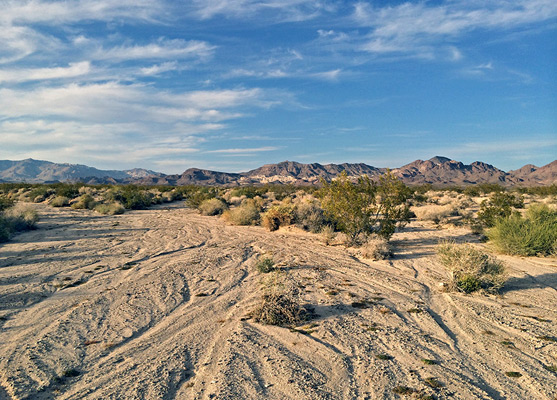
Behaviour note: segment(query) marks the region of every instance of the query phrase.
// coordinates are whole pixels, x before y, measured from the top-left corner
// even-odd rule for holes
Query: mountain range
[[[380,176],[386,172],[387,168],[378,168],[361,163],[325,164],[314,163],[306,164],[290,161],[264,165],[256,169],[241,173],[231,173],[192,168],[188,169],[181,174],[170,175],[139,168],[121,171],[117,170],[102,170],[78,164],[60,164],[39,160],[27,159],[19,161],[0,160],[0,182],[18,182],[41,183],[76,181],[92,184],[125,184],[130,183],[144,185],[217,185],[224,186],[255,185],[268,183],[279,184],[311,185],[319,183],[321,179],[330,180],[344,172],[351,177],[366,175],[372,178]],[[507,186],[531,186],[557,184],[557,160],[540,168],[529,163],[520,169],[506,172],[486,163],[478,161],[468,165],[445,157],[437,156],[427,160],[417,160],[391,171],[408,185],[429,184],[438,186],[495,183]]]

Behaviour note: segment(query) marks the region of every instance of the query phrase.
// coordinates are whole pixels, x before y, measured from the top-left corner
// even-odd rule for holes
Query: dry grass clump
[[[122,204],[121,204],[117,202],[113,202],[115,203],[104,204],[100,204],[96,205],[94,209],[95,211],[105,215],[113,215],[122,214],[126,211]]]
[[[290,225],[294,220],[294,207],[290,204],[285,203],[280,205],[271,207],[263,214],[261,218],[261,225],[271,231],[278,230],[279,227],[284,226]]]
[[[295,219],[296,223],[300,228],[313,233],[320,233],[324,227],[328,226],[329,222],[325,216],[323,210],[315,199],[311,200],[307,199],[297,205],[295,211]]]
[[[198,208],[198,209],[202,215],[209,216],[220,215],[228,208],[222,200],[215,198],[209,199],[202,201]]]
[[[299,300],[298,291],[293,281],[286,275],[277,271],[269,275],[265,283],[266,287],[265,292],[262,296],[261,301],[251,313],[254,320],[264,324],[290,327],[299,325],[308,319],[307,311],[300,305]]]
[[[251,199],[248,199],[238,207],[223,212],[223,218],[228,222],[234,225],[255,225],[259,222],[260,218],[260,208],[255,201]]]
[[[72,208],[77,209],[87,209],[91,210],[94,209],[97,204],[93,197],[89,194],[83,194],[83,195],[77,198],[75,202],[71,205]]]
[[[22,204],[18,204],[9,208],[8,208],[3,211],[0,210],[0,243],[9,240],[12,236],[18,232],[34,229],[39,218],[36,210],[30,206]]]
[[[361,256],[368,259],[377,260],[382,260],[390,258],[392,255],[392,250],[390,245],[387,240],[376,235],[371,235],[367,240],[360,248],[360,252]]]
[[[51,200],[50,199],[49,205],[53,207],[64,207],[69,206],[70,200],[68,197],[64,196],[56,196],[56,197]]]
[[[261,273],[267,273],[271,272],[275,269],[274,266],[274,262],[271,258],[267,257],[264,257],[259,259],[255,266],[257,270]]]
[[[452,204],[439,205],[435,205],[435,204],[418,207],[414,207],[411,209],[419,220],[430,221],[437,223],[441,222],[442,220],[452,216],[458,215],[458,209],[456,205]]]
[[[460,245],[453,242],[446,242],[437,246],[437,253],[441,262],[449,272],[450,282],[451,289],[469,293],[480,290],[484,290],[488,292],[497,292],[504,284],[506,277],[504,264],[493,257],[475,248],[469,244],[464,244]]]

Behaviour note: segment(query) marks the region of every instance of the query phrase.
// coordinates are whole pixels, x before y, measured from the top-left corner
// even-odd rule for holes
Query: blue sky
[[[147,168],[168,173],[179,173],[190,167],[239,172],[285,160],[326,163],[363,162],[380,167],[396,167],[412,161],[442,155],[468,163],[481,159],[507,171],[529,163],[543,165],[557,159],[557,1],[549,0],[345,1],[309,0],[66,0],[0,0],[0,159],[32,158],[89,165],[105,169]]]

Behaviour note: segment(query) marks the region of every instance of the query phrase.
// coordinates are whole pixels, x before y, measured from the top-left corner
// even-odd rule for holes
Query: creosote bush
[[[78,197],[76,202],[71,205],[72,208],[77,209],[90,209],[90,210],[94,209],[97,204],[93,197],[89,194],[85,194],[79,197]]]
[[[545,205],[541,205],[530,206],[523,217],[518,214],[511,215],[506,218],[501,218],[496,222],[494,227],[487,231],[487,236],[497,249],[506,254],[528,256],[547,256],[557,254],[557,210],[552,209]]]
[[[489,200],[484,200],[480,205],[480,209],[477,215],[478,220],[484,227],[493,227],[499,219],[509,217],[513,213],[513,209],[522,208],[524,207],[524,198],[511,193],[499,192],[495,192]]]
[[[467,293],[471,293],[480,290],[493,293],[497,292],[504,284],[506,277],[504,264],[493,257],[475,248],[469,244],[457,244],[453,242],[439,244],[436,251],[441,262],[449,272],[451,289],[461,291]]]
[[[198,209],[202,215],[209,216],[220,215],[228,208],[225,203],[221,199],[213,198],[202,201],[198,208]]]
[[[52,207],[64,207],[69,206],[70,199],[68,197],[62,196],[56,196],[56,197],[52,199],[49,203]]]
[[[344,171],[339,177],[331,182],[323,182],[323,187],[321,191],[322,205],[326,216],[330,218],[341,231],[348,235],[350,243],[356,243],[359,235],[373,233],[388,239],[393,235],[397,226],[403,226],[409,219],[409,209],[406,201],[412,196],[412,191],[390,172],[380,177],[378,182],[373,181],[366,176],[359,177],[355,184],[348,177]]]

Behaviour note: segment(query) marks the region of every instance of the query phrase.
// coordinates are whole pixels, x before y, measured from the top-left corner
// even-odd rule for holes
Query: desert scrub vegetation
[[[269,325],[276,325],[286,327],[291,327],[296,326],[307,320],[308,316],[307,312],[300,304],[298,291],[294,283],[287,275],[278,271],[274,271],[267,279],[265,283],[266,287],[259,303],[251,313],[254,321]]]
[[[391,237],[397,227],[405,224],[409,219],[409,208],[407,202],[411,197],[412,191],[392,174],[389,172],[379,178],[379,182],[373,181],[366,176],[358,178],[357,182],[352,182],[345,173],[331,182],[323,182],[323,187],[321,191],[322,205],[325,215],[333,221],[337,228],[348,236],[350,243],[355,244],[360,235],[374,233],[386,239]]]
[[[283,204],[270,207],[266,212],[262,214],[261,219],[261,225],[271,231],[279,230],[279,227],[284,226],[291,225],[295,218],[295,207],[290,203],[283,203]]]
[[[126,211],[125,210],[124,206],[119,203],[116,202],[112,203],[107,203],[109,204],[104,203],[96,205],[94,208],[95,211],[101,214],[108,215],[115,215],[122,214]]]
[[[489,227],[493,227],[499,219],[509,217],[513,213],[514,209],[524,208],[524,201],[523,197],[515,194],[502,192],[496,192],[488,199],[481,202],[477,217],[478,221],[482,226]]]
[[[440,261],[447,270],[450,278],[449,289],[461,291],[465,293],[470,293],[481,290],[491,293],[496,293],[504,284],[506,280],[505,265],[493,257],[475,248],[469,244],[457,244],[453,242],[446,242],[438,245],[436,250]]]
[[[260,220],[260,216],[261,206],[259,202],[255,199],[246,199],[241,205],[235,208],[225,211],[222,215],[225,220],[230,223],[234,225],[257,225]]]
[[[365,243],[362,244],[359,251],[362,257],[373,260],[383,260],[392,257],[392,251],[391,247],[389,243],[385,238],[375,235],[370,235],[367,239]]]
[[[493,227],[487,231],[487,235],[491,243],[500,251],[505,254],[527,256],[542,256],[557,255],[557,211],[544,204],[537,204],[529,207],[524,216],[517,214],[513,214],[505,218],[498,219]]]
[[[29,205],[19,204],[10,206],[8,202],[3,202],[0,197],[0,242],[8,241],[12,236],[19,232],[22,232],[28,230],[35,229],[37,223],[39,218],[36,210]]]
[[[268,257],[261,257],[263,258],[259,258],[255,266],[258,272],[263,273],[267,273],[271,272],[275,270],[275,264],[272,258]]]
[[[212,199],[203,200],[198,207],[198,209],[202,215],[208,216],[221,215],[224,211],[228,209],[227,205],[222,200],[215,198],[210,198]]]

